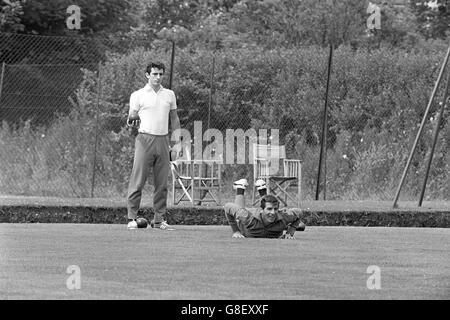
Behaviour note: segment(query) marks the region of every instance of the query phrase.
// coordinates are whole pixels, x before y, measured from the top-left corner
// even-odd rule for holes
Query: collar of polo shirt
[[[152,86],[148,83],[144,86],[144,87],[145,90],[149,91],[153,91],[158,92],[162,90],[163,89],[164,89],[163,85],[161,83],[159,90],[157,91],[154,90]]]

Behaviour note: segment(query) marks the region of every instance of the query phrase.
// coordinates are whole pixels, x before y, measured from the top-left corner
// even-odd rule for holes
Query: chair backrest
[[[285,145],[271,145],[253,144],[253,154],[254,176],[255,179],[267,177],[277,175],[281,169],[279,161],[286,158]]]
[[[253,144],[253,158],[256,159],[261,160],[282,159],[286,158],[285,146],[283,145],[273,145],[257,144]]]
[[[194,178],[205,178],[211,180],[215,180],[219,181],[221,178],[221,161],[219,160],[194,160],[193,163]]]
[[[301,160],[285,159],[283,161],[284,172],[284,176],[291,177],[301,178]]]
[[[183,177],[187,177],[196,179],[201,178],[206,178],[212,180],[216,180],[220,181],[221,177],[221,160],[189,160],[177,159],[174,163],[176,164],[176,168],[179,175]]]
[[[180,143],[182,144],[176,144],[171,150],[175,152],[176,156],[176,159],[172,162],[175,164],[175,168],[178,174],[178,175],[186,177],[191,176],[192,172],[191,150],[190,149],[188,144],[184,144]],[[175,176],[172,171],[172,175],[175,180]],[[171,165],[171,169],[173,170],[174,169]]]
[[[175,164],[175,168],[171,166],[173,178],[175,179],[177,175],[174,175],[173,169],[177,169],[176,170],[176,172],[179,176],[186,177],[191,177],[193,170],[192,160],[188,160],[178,159],[172,163]]]
[[[174,150],[176,153],[177,160],[191,160],[192,158],[191,154],[190,145],[186,144],[178,144],[174,146],[172,150]]]

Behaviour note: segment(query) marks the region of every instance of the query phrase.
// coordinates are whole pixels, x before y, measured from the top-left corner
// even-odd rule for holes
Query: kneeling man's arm
[[[225,214],[227,221],[231,228],[233,232],[233,238],[244,238],[244,235],[242,235],[239,229],[237,222],[237,220],[240,220],[244,222],[251,217],[251,213],[247,210],[244,208],[242,208],[233,203],[227,203],[224,207]]]
[[[303,225],[304,227],[304,223],[300,220],[302,214],[301,209],[297,208],[292,208],[294,209],[288,209],[281,211],[287,226],[287,229],[286,236],[293,236],[298,227]]]

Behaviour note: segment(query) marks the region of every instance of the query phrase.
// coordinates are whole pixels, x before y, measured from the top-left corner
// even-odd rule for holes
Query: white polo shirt
[[[132,93],[130,97],[130,109],[129,114],[137,112],[141,121],[138,131],[141,133],[146,133],[156,135],[167,135],[169,132],[169,111],[177,109],[175,93],[172,90],[161,87],[156,93],[149,84],[142,88]]]

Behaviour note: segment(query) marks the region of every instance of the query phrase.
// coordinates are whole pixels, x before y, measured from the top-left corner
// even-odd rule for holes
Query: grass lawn
[[[126,230],[125,225],[109,224],[5,224],[0,224],[0,299],[214,299],[218,300],[231,299],[410,299],[450,299],[450,229],[426,228],[309,227],[303,232],[296,232],[296,240],[264,239],[232,239],[229,226],[177,226],[177,231],[169,232],[150,229]],[[72,265],[79,266],[81,273],[81,289],[69,290],[65,282],[71,275],[65,271]],[[366,273],[369,266],[379,266],[381,289],[369,290],[366,283],[372,274]]]

